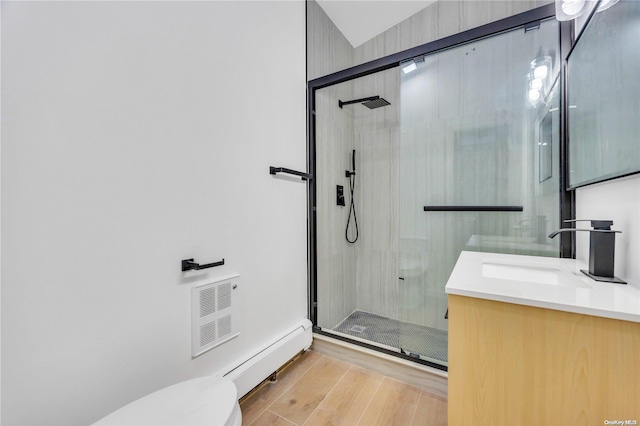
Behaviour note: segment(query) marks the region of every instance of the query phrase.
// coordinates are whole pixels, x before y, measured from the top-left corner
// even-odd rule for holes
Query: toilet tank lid
[[[100,420],[94,425],[201,425],[224,424],[233,412],[237,403],[237,389],[231,380],[218,377],[208,376],[182,382],[159,390],[130,403],[117,410]]]

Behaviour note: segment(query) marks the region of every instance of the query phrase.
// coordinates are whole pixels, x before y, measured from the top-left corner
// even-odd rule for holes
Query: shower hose
[[[345,231],[345,236],[347,241],[352,244],[356,242],[359,235],[358,226],[355,207],[354,200],[355,176],[355,171],[350,173],[349,179],[349,183],[351,199],[350,206],[349,215]],[[352,215],[353,217],[353,222],[355,226],[355,237],[352,241],[349,237],[349,229],[351,222]]]

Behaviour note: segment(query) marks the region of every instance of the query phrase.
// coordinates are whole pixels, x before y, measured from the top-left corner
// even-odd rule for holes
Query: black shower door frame
[[[401,63],[416,57],[424,56],[522,27],[526,29],[536,27],[536,23],[555,16],[555,7],[553,3],[544,6],[409,49],[372,61],[308,81],[307,86],[307,171],[313,178],[308,181],[308,315],[313,324],[313,332],[340,340],[446,371],[448,367],[345,337],[323,331],[317,324],[317,243],[316,200],[316,133],[315,100],[317,90],[400,66]],[[560,75],[561,88],[560,153],[560,177],[559,188],[561,221],[575,219],[575,208],[574,191],[568,189],[568,162],[566,145],[567,135],[566,71],[567,65],[566,59],[574,44],[574,21],[564,21],[559,24],[559,39],[561,64]],[[575,239],[572,233],[562,233],[560,243],[560,258],[575,258]]]

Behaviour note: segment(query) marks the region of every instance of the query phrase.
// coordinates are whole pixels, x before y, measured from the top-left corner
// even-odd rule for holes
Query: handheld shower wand
[[[355,155],[356,151],[354,150],[352,150],[352,169],[354,176],[355,174]]]
[[[345,176],[349,178],[349,182],[351,198],[350,206],[349,215],[345,231],[345,238],[351,245],[357,241],[359,234],[356,213],[354,201],[355,177],[356,173],[355,162],[355,156],[356,152],[354,149],[352,152],[352,171],[345,171]],[[355,238],[350,240],[349,234],[349,230],[352,214],[353,218],[355,227]]]

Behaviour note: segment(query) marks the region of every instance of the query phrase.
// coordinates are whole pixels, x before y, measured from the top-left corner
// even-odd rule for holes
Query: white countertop
[[[629,321],[640,322],[640,288],[637,283],[617,284],[596,281],[583,274],[579,269],[588,269],[587,265],[572,259],[566,259],[478,252],[462,252],[445,287],[446,294],[451,294],[563,311]],[[564,275],[565,285],[546,284],[501,278],[491,278],[490,266],[505,266],[514,265],[518,267],[529,265]],[[531,274],[531,281],[536,281]]]

